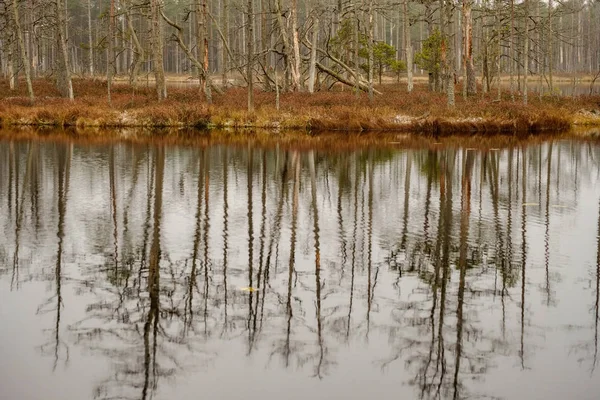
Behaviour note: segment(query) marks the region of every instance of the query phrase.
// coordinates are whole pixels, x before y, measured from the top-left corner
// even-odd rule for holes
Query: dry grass
[[[376,97],[373,104],[369,104],[367,95],[363,93],[357,96],[351,90],[310,93],[282,93],[280,110],[275,110],[275,93],[257,91],[255,97],[255,113],[246,112],[246,91],[242,88],[231,88],[223,94],[215,94],[213,105],[207,105],[197,87],[169,88],[169,98],[161,103],[156,102],[153,87],[141,87],[135,90],[127,84],[113,85],[111,105],[107,101],[105,81],[74,80],[75,101],[71,102],[61,98],[51,82],[37,79],[33,84],[37,98],[32,105],[27,99],[24,84],[11,93],[5,81],[0,82],[0,112],[0,122],[5,126],[13,125],[99,127],[180,127],[253,128],[310,130],[314,132],[335,131],[362,132],[377,131],[416,132],[435,136],[485,134],[529,135],[549,131],[565,131],[575,124],[600,125],[600,97],[552,98],[540,100],[533,95],[528,106],[510,100],[508,94],[500,101],[495,100],[497,94],[481,95],[467,99],[457,94],[455,109],[448,109],[445,94],[429,92],[425,84],[418,84],[413,93],[408,94],[403,84],[388,84],[378,88],[385,94]]]

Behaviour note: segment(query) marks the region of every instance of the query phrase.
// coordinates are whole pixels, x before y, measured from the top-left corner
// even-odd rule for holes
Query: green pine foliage
[[[337,33],[330,41],[332,51],[335,56],[344,61],[347,65],[351,65],[355,66],[354,60],[355,42],[355,32],[356,26],[354,20],[347,18],[341,22],[341,26]],[[374,69],[378,72],[379,84],[381,84],[383,72],[389,70],[398,75],[406,70],[406,66],[405,62],[396,59],[396,55],[397,51],[395,47],[383,41],[378,41],[373,45]],[[368,36],[363,32],[359,32],[359,46],[358,51],[360,67],[364,72],[368,72]]]
[[[436,28],[432,33],[423,43],[422,50],[415,54],[415,63],[419,68],[427,71],[435,75],[439,74],[441,70],[441,55],[442,39],[441,32]]]

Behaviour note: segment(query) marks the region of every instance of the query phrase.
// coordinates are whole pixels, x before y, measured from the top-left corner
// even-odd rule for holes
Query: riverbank
[[[15,92],[10,92],[3,81],[0,86],[0,121],[3,126],[35,126],[123,128],[130,127],[162,128],[231,129],[256,128],[273,131],[288,130],[308,131],[315,133],[326,131],[366,132],[385,131],[408,132],[440,136],[458,134],[510,134],[527,135],[553,131],[565,131],[576,125],[600,126],[600,96],[548,97],[541,99],[532,94],[528,105],[524,106],[518,99],[513,102],[507,92],[499,102],[496,93],[463,99],[458,89],[455,109],[447,109],[445,94],[429,92],[424,84],[417,84],[413,93],[408,94],[403,84],[387,84],[376,88],[384,94],[376,96],[372,105],[364,92],[357,96],[350,90],[326,91],[314,93],[281,93],[280,110],[276,110],[275,93],[257,91],[255,97],[255,112],[246,112],[246,91],[242,88],[230,88],[222,94],[214,94],[212,105],[207,104],[197,87],[170,87],[168,100],[156,102],[153,88],[147,87],[136,89],[124,84],[113,85],[112,104],[107,101],[105,81],[74,80],[75,101],[61,99],[49,81],[37,80],[34,87],[37,97],[32,104],[26,96],[24,84]]]

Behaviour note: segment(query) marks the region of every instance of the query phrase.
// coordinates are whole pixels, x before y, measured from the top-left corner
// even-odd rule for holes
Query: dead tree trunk
[[[524,78],[523,97],[523,104],[527,105],[528,101],[528,81],[529,59],[529,4],[528,0],[524,0],[524,16],[525,20],[524,49],[524,62],[523,60],[524,69],[523,80]]]
[[[454,50],[451,25],[453,20],[453,3],[449,0],[445,0],[444,5],[442,18],[443,22],[442,41],[442,61],[444,68],[444,81],[447,97],[447,105],[451,108],[455,106],[454,75]]]
[[[374,38],[374,17],[373,0],[369,0],[368,7],[368,46],[368,90],[369,100],[372,104],[374,100],[373,85],[374,54],[373,46]]]
[[[292,72],[293,86],[296,91],[302,89],[301,64],[300,51],[300,45],[298,27],[298,9],[297,0],[292,0],[291,16],[292,22],[292,34],[293,56],[293,65]]]
[[[253,38],[254,20],[254,7],[253,0],[247,0],[247,22],[246,31],[247,49],[246,47],[247,55],[247,64],[246,68],[247,82],[247,107],[249,113],[254,111],[253,75],[254,53],[254,42]]]
[[[206,100],[209,104],[212,103],[212,88],[214,88],[209,78],[204,66],[194,55],[188,46],[185,44],[183,32],[183,28],[169,19],[161,10],[161,15],[165,21],[169,25],[176,29],[176,34],[173,35],[174,39],[178,44],[181,49],[188,58],[193,65],[199,72],[200,77],[206,83],[203,88]]]
[[[157,96],[158,100],[161,101],[167,98],[167,92],[163,58],[163,44],[161,16],[162,10],[162,5],[161,0],[150,0],[151,22],[152,26],[151,33],[151,47],[153,67],[154,72]]]
[[[221,34],[222,34],[223,48],[228,50],[222,52],[222,86],[227,88],[228,80],[229,58],[229,50],[228,46],[229,36],[229,0],[222,0],[222,14],[221,23],[223,27]]]
[[[129,3],[125,12],[125,16],[127,21],[127,28],[133,44],[133,51],[130,69],[129,82],[135,89],[138,85],[138,80],[139,74],[141,67],[142,62],[145,57],[145,51],[134,28]]]
[[[107,62],[107,87],[108,103],[112,105],[112,92],[111,94],[113,76],[115,68],[115,59],[114,42],[115,36],[114,32],[115,24],[115,0],[110,0],[109,17],[108,43]]]
[[[202,69],[198,69],[198,76],[200,87],[203,92],[206,92],[208,67],[208,32],[207,7],[206,0],[196,3],[196,20],[197,24],[196,29],[196,41],[198,49],[198,59],[202,65]]]
[[[21,58],[24,69],[26,81],[27,88],[29,97],[32,102],[34,101],[34,94],[32,86],[31,73],[30,62],[27,53],[20,22],[18,6],[18,0],[13,0],[12,2],[14,22],[14,26],[19,45]]]
[[[404,40],[406,61],[407,75],[407,90],[409,93],[412,92],[414,86],[413,83],[413,51],[411,38],[410,25],[410,21],[408,9],[408,4],[409,0],[404,0],[403,5],[403,18]]]
[[[476,85],[475,74],[472,51],[473,46],[472,43],[472,17],[471,12],[472,4],[472,0],[464,0],[462,5],[463,19],[463,96],[465,97],[476,94]]]
[[[68,47],[67,42],[67,21],[66,10],[62,0],[56,0],[55,5],[55,12],[57,17],[57,21],[55,29],[58,42],[59,53],[58,57],[57,86],[63,97],[66,97],[73,101],[74,97],[72,82]]]
[[[94,60],[93,43],[92,30],[91,7],[91,0],[87,0],[87,11],[88,33],[88,68],[89,74],[92,78],[94,75]]]
[[[308,82],[308,92],[313,93],[314,91],[316,76],[317,47],[318,43],[319,23],[319,17],[317,14],[316,10],[313,10],[313,15],[312,38],[312,45],[310,55],[309,77]]]
[[[284,69],[286,72],[286,76],[284,76],[284,91],[287,87],[287,75],[293,68],[291,61],[292,57],[291,52],[291,47],[289,41],[289,37],[283,10],[282,9],[282,4],[281,0],[276,0],[276,8],[277,22],[281,36],[283,48],[282,50],[284,62]]]

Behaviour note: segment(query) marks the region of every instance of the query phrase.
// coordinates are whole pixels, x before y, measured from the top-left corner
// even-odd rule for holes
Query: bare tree
[[[14,21],[14,25],[20,51],[22,65],[23,65],[29,98],[33,102],[34,98],[34,94],[32,86],[31,71],[29,59],[26,48],[20,21],[19,14],[19,7],[18,0],[12,0],[13,15]]]
[[[407,74],[407,91],[410,93],[413,89],[413,51],[411,37],[410,21],[408,3],[409,5],[409,0],[404,0],[403,5],[403,18],[404,40],[406,62]]]
[[[253,85],[254,49],[253,31],[254,19],[254,5],[253,0],[247,0],[247,22],[246,26],[247,54],[246,78],[247,80],[247,108],[249,112],[254,112],[254,89]]]
[[[463,19],[462,23],[463,33],[463,97],[476,94],[476,84],[472,50],[473,45],[472,32],[472,17],[471,13],[472,5],[472,0],[464,0],[462,4],[462,15]]]
[[[524,0],[524,18],[525,22],[524,35],[524,59],[523,63],[524,67],[524,73],[523,100],[523,104],[527,105],[528,101],[528,83],[529,61],[529,0]]]
[[[167,92],[165,75],[163,57],[163,49],[162,22],[161,13],[163,6],[162,0],[150,0],[151,24],[152,22],[151,37],[151,47],[153,67],[157,96],[159,101],[163,100],[167,98]]]
[[[62,0],[55,0],[55,12],[56,18],[55,31],[58,42],[59,54],[58,60],[57,83],[58,88],[62,95],[70,100],[74,99],[73,87],[72,83],[70,63],[69,52],[67,42],[67,21],[66,9]]]

